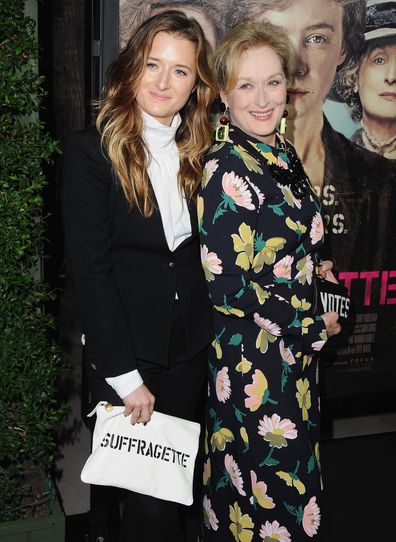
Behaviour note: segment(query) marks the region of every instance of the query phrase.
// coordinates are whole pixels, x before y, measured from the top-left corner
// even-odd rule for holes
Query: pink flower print
[[[280,342],[279,347],[281,356],[284,361],[290,366],[290,365],[294,365],[296,362],[292,352],[290,349],[285,347],[283,339],[281,339]]]
[[[258,432],[272,447],[281,448],[287,446],[287,439],[295,439],[297,436],[297,431],[295,428],[295,424],[289,419],[281,419],[279,415],[273,414],[270,419],[267,415],[264,415],[263,419],[259,421]]]
[[[320,523],[321,516],[319,507],[316,502],[316,497],[311,497],[311,498],[307,505],[305,506],[303,516],[302,522],[303,528],[305,532],[309,537],[313,537],[317,533]]]
[[[259,200],[259,208],[264,203],[265,197],[264,195],[255,184],[252,183],[248,177],[246,177],[246,179],[251,187],[255,192]]]
[[[291,267],[293,263],[294,259],[295,258],[289,255],[286,255],[274,265],[273,270],[275,277],[280,278],[291,279]]]
[[[228,173],[224,173],[222,180],[222,185],[225,195],[232,199],[234,203],[249,210],[253,210],[256,208],[252,202],[252,195],[248,187],[248,184],[245,180],[238,176],[233,172]]]
[[[268,382],[265,376],[261,370],[256,369],[252,377],[253,383],[251,384],[247,384],[244,389],[245,393],[249,396],[245,399],[245,407],[248,408],[252,412],[256,411],[263,403],[263,399],[264,395],[268,388]]]
[[[279,522],[275,520],[271,523],[268,521],[264,524],[261,525],[260,536],[264,541],[268,542],[272,541],[283,542],[291,542],[290,534],[286,528],[282,526],[280,526]]]
[[[225,403],[226,400],[230,398],[231,392],[231,385],[228,373],[228,367],[224,367],[217,373],[215,386],[216,390],[217,399],[221,402]]]
[[[251,504],[255,505],[257,502],[263,509],[272,509],[276,506],[272,498],[267,495],[267,486],[264,481],[257,481],[257,474],[252,470],[250,471],[251,479],[251,483],[253,495],[250,499]]]
[[[209,251],[206,245],[202,245],[201,248],[201,260],[202,266],[204,270],[206,280],[209,282],[215,279],[214,274],[222,274],[222,260],[219,259],[216,253]]]
[[[277,166],[287,170],[289,167],[288,163],[280,156],[278,156],[277,159]]]
[[[205,187],[211,178],[218,168],[218,159],[210,159],[205,165],[202,175],[202,186]]]
[[[322,240],[324,233],[324,227],[322,218],[320,213],[318,212],[317,211],[312,220],[311,225],[310,235],[313,246],[314,245],[320,241]]]
[[[279,336],[281,334],[281,330],[278,324],[272,322],[268,319],[261,317],[258,313],[254,313],[254,322],[260,327],[266,331],[270,334],[275,336]]]
[[[212,528],[215,532],[218,528],[218,524],[219,522],[212,508],[210,499],[205,495],[203,499],[204,519],[205,524],[208,529]]]
[[[240,470],[238,465],[235,461],[232,455],[226,454],[224,459],[225,467],[230,477],[232,483],[236,488],[239,494],[243,496],[247,496],[243,488],[243,481]]]
[[[317,352],[321,350],[328,339],[326,330],[324,329],[319,335],[321,340],[316,341],[312,343],[312,349]]]

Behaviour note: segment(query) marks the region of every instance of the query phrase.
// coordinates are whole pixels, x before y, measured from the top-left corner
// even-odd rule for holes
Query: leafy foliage
[[[42,215],[42,191],[47,182],[42,168],[57,149],[57,144],[45,131],[37,115],[44,92],[41,77],[37,74],[38,46],[35,36],[35,22],[24,15],[24,0],[0,0],[0,380],[1,384],[0,405],[0,521],[16,517],[12,510],[19,508],[25,489],[21,483],[23,472],[33,464],[48,473],[53,464],[55,445],[55,431],[64,415],[64,408],[55,401],[57,380],[62,370],[56,346],[52,344],[49,331],[54,324],[52,316],[45,313],[44,304],[52,296],[41,279],[40,264],[44,256],[45,219]]]

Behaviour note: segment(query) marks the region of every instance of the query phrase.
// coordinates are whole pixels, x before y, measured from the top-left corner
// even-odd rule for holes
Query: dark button
[[[176,266],[176,262],[172,261],[168,263],[168,267],[172,269]]]

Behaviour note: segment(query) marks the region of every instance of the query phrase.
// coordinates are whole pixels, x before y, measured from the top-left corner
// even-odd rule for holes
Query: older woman
[[[291,46],[287,37],[270,23],[246,20],[232,29],[225,37],[214,56],[214,71],[230,123],[223,117],[217,130],[218,140],[206,158],[201,195],[198,201],[202,259],[214,313],[215,335],[210,354],[207,454],[204,473],[205,493],[203,501],[205,525],[203,531],[204,541],[231,540],[230,531],[237,542],[274,539],[283,541],[319,539],[321,507],[320,500],[321,489],[318,449],[319,410],[318,405],[317,354],[330,336],[340,331],[337,315],[332,312],[319,315],[314,308],[314,268],[317,261],[317,251],[323,241],[323,226],[320,203],[291,144],[278,133],[277,127],[285,111],[287,79],[290,73]]]
[[[336,81],[336,88],[339,95],[344,99],[351,109],[352,120],[361,121],[361,127],[352,135],[352,140],[360,146],[373,152],[380,154],[386,158],[396,159],[396,10],[394,1],[374,1],[367,2],[365,37],[365,46],[358,60],[349,70],[341,72]]]

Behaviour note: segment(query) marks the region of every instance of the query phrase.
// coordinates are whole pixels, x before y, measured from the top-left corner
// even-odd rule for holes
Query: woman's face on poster
[[[337,67],[344,61],[342,25],[343,15],[343,8],[333,0],[292,0],[278,8],[272,7],[261,12],[261,16],[284,29],[294,46],[297,55],[295,77],[289,89],[291,118],[303,118],[311,113],[322,109],[323,102],[331,87]]]
[[[368,54],[364,56],[359,68],[357,80],[357,88],[362,106],[363,114],[363,120],[367,117],[378,120],[388,120],[396,118],[396,37],[394,42],[371,48]]]

